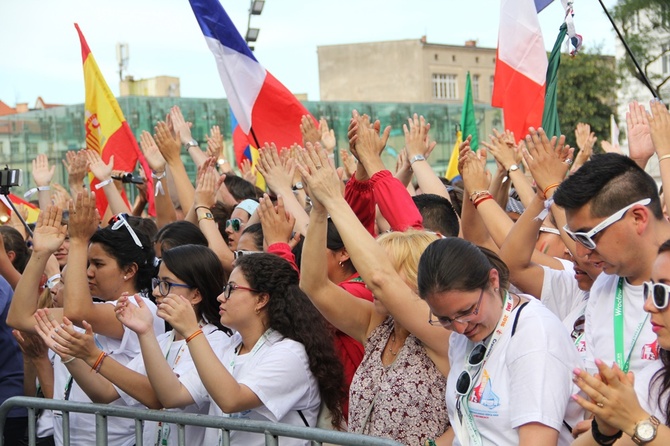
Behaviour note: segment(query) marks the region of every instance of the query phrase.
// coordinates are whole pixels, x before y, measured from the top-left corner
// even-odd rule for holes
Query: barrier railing
[[[398,446],[402,444],[392,440],[349,433],[277,423],[218,417],[205,415],[124,407],[120,406],[67,401],[28,397],[13,397],[6,400],[0,407],[0,432],[4,431],[5,423],[9,410],[15,407],[24,407],[28,409],[28,437],[30,446],[35,446],[36,438],[35,409],[58,410],[63,412],[64,446],[70,446],[69,429],[69,416],[70,412],[92,414],[96,415],[96,446],[107,446],[107,416],[135,419],[136,446],[143,446],[142,435],[144,420],[178,424],[178,446],[185,446],[185,426],[189,425],[220,429],[224,446],[230,446],[230,431],[241,431],[265,434],[265,446],[278,446],[278,440],[280,436],[309,440],[314,446],[326,443],[345,446]],[[0,446],[15,446],[5,445],[1,434],[0,436]]]

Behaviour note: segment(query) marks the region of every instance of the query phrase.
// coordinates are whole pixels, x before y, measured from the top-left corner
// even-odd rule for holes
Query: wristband
[[[547,195],[547,194],[551,189],[556,188],[561,185],[559,184],[561,183],[554,183],[548,186],[543,190],[543,194],[546,199]]]
[[[103,362],[107,355],[107,353],[103,351],[102,351],[98,357],[96,361],[92,367],[92,371],[94,371],[97,373],[99,373],[100,368]]]
[[[68,364],[76,359],[77,358],[73,356],[68,359],[64,361],[61,361],[61,364],[65,365]]]
[[[113,179],[109,178],[109,179],[102,181],[95,185],[95,189],[98,190],[112,183],[113,181]]]
[[[193,339],[199,335],[204,333],[203,332],[201,328],[196,331],[188,337],[186,338],[185,342],[188,343]]]
[[[472,202],[476,201],[480,196],[491,195],[489,191],[487,190],[480,190],[478,191],[474,191],[469,197]]]
[[[592,421],[591,426],[592,426],[591,431],[593,438],[598,445],[605,446],[609,446],[615,443],[618,439],[622,437],[623,433],[621,430],[617,433],[613,435],[609,436],[604,435],[598,430],[598,426],[595,417],[594,417]]]
[[[48,186],[38,186],[29,190],[24,194],[24,198],[28,198],[29,197],[35,193],[39,191],[48,191],[51,189],[50,186],[46,185]]]
[[[203,205],[198,205],[200,206],[197,206],[193,209],[197,212],[198,209],[203,208],[208,210],[209,212],[211,209],[211,208],[207,206]]]
[[[153,170],[151,175],[153,179],[161,180],[162,179],[166,177],[166,171],[161,172],[163,173],[158,174],[155,172]]]
[[[479,205],[485,201],[492,199],[493,199],[493,196],[489,194],[489,195],[477,200],[478,201],[473,202],[475,209],[477,209]]]
[[[664,155],[660,157],[659,158],[659,162],[665,159],[670,159],[670,154],[666,154],[668,155]]]

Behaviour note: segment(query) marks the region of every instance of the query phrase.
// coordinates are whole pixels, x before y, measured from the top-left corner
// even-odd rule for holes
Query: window
[[[432,74],[433,94],[433,98],[438,99],[458,99],[458,91],[456,79],[457,79],[456,75],[446,74]]]
[[[670,74],[670,42],[661,45],[661,49],[662,53],[661,57],[662,63],[662,73],[664,76]]]
[[[494,87],[494,76],[490,76],[490,80],[489,78],[490,84],[490,88],[491,96],[492,98]]]
[[[479,82],[480,76],[478,75],[473,75],[472,78],[472,88],[473,100],[475,101],[479,101],[480,97],[479,96]]]

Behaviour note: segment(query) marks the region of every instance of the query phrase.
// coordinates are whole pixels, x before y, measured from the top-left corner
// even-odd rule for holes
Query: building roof
[[[0,100],[0,116],[4,116],[14,114],[16,114],[16,110]]]

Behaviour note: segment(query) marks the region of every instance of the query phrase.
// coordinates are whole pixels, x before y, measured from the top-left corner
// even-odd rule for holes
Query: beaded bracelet
[[[94,371],[99,374],[99,371],[104,360],[108,355],[106,352],[102,351],[98,357],[96,361],[92,367],[92,371]]]
[[[473,204],[476,210],[477,209],[479,205],[485,201],[492,199],[493,199],[493,196],[490,194],[486,196],[480,199],[479,199],[473,203]]]
[[[472,202],[476,201],[478,197],[485,195],[490,195],[490,192],[487,190],[480,190],[478,191],[474,191],[469,197]]]

